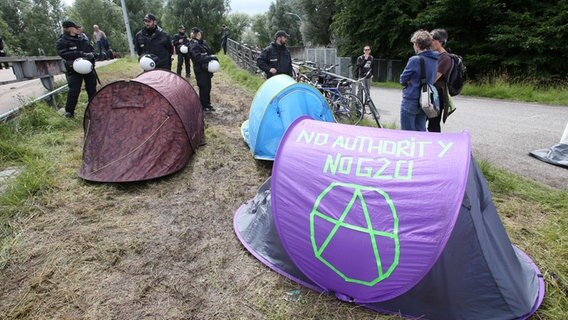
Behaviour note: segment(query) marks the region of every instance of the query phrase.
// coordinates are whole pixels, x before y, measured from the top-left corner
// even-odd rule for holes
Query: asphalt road
[[[9,83],[9,84],[0,85],[0,115],[4,114],[12,109],[16,109],[32,101],[38,97],[48,92],[43,86],[40,79],[36,79],[30,80]],[[8,69],[0,69],[0,82],[16,80],[16,76],[14,74],[12,68]],[[100,61],[95,64],[97,68],[116,61],[117,60],[109,60],[105,61]],[[54,76],[55,82],[65,81],[65,74]]]
[[[447,122],[442,128],[442,132],[456,132],[469,131],[471,138],[474,156],[477,160],[486,160],[497,166],[549,186],[562,189],[568,189],[568,169],[543,162],[528,155],[530,151],[549,148],[554,145],[559,143],[565,128],[568,124],[568,106],[556,106],[515,102],[501,100],[456,96],[454,100],[457,110],[448,118]],[[387,125],[394,124],[400,128],[400,111],[401,89],[386,89],[373,87],[370,94],[381,114],[381,123]]]

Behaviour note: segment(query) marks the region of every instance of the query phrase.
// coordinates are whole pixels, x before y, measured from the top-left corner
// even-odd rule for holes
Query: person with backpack
[[[440,112],[437,117],[428,119],[428,132],[441,132],[441,126],[442,118],[447,118],[449,99],[447,87],[447,81],[452,65],[452,60],[449,53],[446,51],[445,47],[448,38],[447,31],[443,29],[436,29],[432,31],[431,30],[432,40],[431,50],[439,52],[438,65],[436,76],[435,86],[438,91],[438,94],[440,98]]]
[[[425,30],[417,30],[410,39],[416,54],[409,59],[405,68],[400,76],[400,84],[404,86],[402,95],[400,120],[402,130],[419,131],[426,131],[426,126],[427,116],[420,106],[421,82],[421,78],[424,76],[428,84],[434,84],[436,75],[438,60],[438,53],[431,50],[432,38],[431,34]],[[421,67],[422,62],[424,65],[425,74],[422,76]]]

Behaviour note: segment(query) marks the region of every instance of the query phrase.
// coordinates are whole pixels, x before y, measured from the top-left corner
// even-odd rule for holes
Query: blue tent
[[[242,124],[241,132],[255,158],[263,160],[273,160],[282,137],[287,128],[293,121],[302,116],[309,116],[316,120],[334,122],[331,112],[322,94],[315,88],[309,85],[297,82],[292,78],[286,75],[277,75],[267,80],[257,91],[250,108],[249,119]]]

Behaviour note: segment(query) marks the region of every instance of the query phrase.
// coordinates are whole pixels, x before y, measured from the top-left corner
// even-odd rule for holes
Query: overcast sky
[[[231,12],[237,12],[246,13],[252,16],[252,15],[266,12],[273,1],[269,0],[230,0]],[[75,1],[73,0],[64,0],[66,4],[70,5]]]

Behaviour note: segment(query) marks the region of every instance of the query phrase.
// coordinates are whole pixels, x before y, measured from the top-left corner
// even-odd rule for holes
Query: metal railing
[[[55,100],[52,96],[68,89],[67,85],[55,89],[54,75],[64,74],[66,70],[64,62],[61,57],[55,56],[33,56],[31,57],[4,57],[0,58],[0,63],[10,63],[14,74],[16,78],[15,80],[4,81],[0,82],[0,85],[29,80],[40,79],[42,84],[49,92],[37,98],[31,102],[32,104],[40,100],[47,100],[50,104],[54,105]],[[18,113],[23,106],[20,106],[9,110],[0,115],[0,121],[5,121]]]
[[[239,43],[231,39],[228,39],[227,44],[227,53],[236,63],[240,67],[245,70],[253,74],[258,74],[262,71],[257,67],[257,59],[261,52],[261,49],[251,47],[244,44]]]

